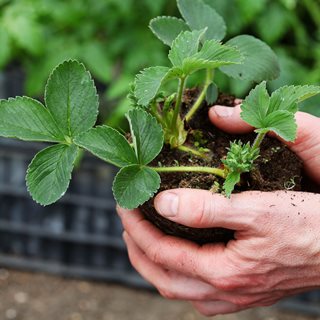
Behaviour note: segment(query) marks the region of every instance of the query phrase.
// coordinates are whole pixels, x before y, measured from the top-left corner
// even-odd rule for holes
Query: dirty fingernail
[[[175,193],[169,192],[165,192],[158,197],[156,203],[156,208],[159,213],[163,216],[166,217],[173,217],[177,215],[179,202],[179,197]]]
[[[220,117],[224,118],[233,116],[234,108],[230,107],[220,106],[216,105],[218,106],[213,107],[214,112]]]

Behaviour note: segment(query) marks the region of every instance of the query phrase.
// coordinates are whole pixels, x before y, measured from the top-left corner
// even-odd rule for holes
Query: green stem
[[[185,86],[186,81],[186,77],[182,77],[179,79],[179,83],[178,90],[174,112],[171,125],[171,126],[174,132],[177,126],[177,120],[180,113],[180,110],[182,102],[182,98]]]
[[[190,153],[204,159],[208,157],[207,156],[204,152],[201,152],[190,147],[189,147],[182,145],[180,146],[178,146],[177,149],[181,151]]]
[[[172,167],[149,167],[159,173],[168,172],[190,172],[201,173],[212,174],[221,177],[225,179],[226,178],[226,174],[225,170],[216,168],[206,167],[201,167],[183,166],[176,166]]]
[[[260,146],[263,140],[266,135],[266,133],[258,133],[258,134],[253,143],[252,147],[253,149],[257,149],[261,147]]]
[[[214,74],[212,70],[211,69],[207,69],[206,74],[206,80],[203,89],[200,94],[198,98],[194,104],[188,112],[185,117],[185,119],[188,123],[194,115],[202,104],[202,103],[206,96],[207,90],[210,84],[212,83]]]

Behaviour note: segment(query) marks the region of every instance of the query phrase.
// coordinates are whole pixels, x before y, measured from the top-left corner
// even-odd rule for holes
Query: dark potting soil
[[[301,160],[281,142],[271,137],[266,137],[261,146],[260,156],[255,163],[254,171],[242,175],[242,180],[236,187],[234,192],[239,192],[249,190],[271,191],[280,190],[293,190],[298,191],[302,190],[303,173]],[[174,166],[201,166],[222,167],[221,159],[226,156],[231,141],[240,140],[244,142],[253,141],[257,134],[253,133],[242,135],[230,135],[216,128],[210,121],[208,117],[209,106],[205,103],[188,125],[189,134],[187,144],[194,147],[195,143],[201,147],[210,149],[211,153],[209,159],[204,159],[165,146],[159,156],[154,160],[153,165]],[[167,234],[185,238],[201,244],[216,242],[227,242],[233,238],[234,231],[221,228],[200,229],[187,227],[165,219],[157,213],[153,205],[153,198],[141,207],[143,214],[160,229]],[[219,185],[223,186],[223,179],[210,174],[196,173],[161,173],[161,186],[159,191],[177,188],[190,188],[212,190],[212,192],[219,192]],[[182,112],[184,114],[197,97],[198,93],[197,89],[185,90],[183,101]],[[235,97],[221,94],[216,104],[234,107]]]

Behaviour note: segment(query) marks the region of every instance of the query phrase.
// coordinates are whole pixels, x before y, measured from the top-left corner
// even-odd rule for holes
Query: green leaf
[[[263,82],[254,88],[243,102],[241,115],[242,119],[257,129],[258,132],[264,132],[273,131],[287,141],[292,141],[295,139],[297,128],[295,121],[294,115],[298,110],[297,104],[315,95],[320,93],[320,86],[288,86],[282,87],[275,91],[270,98],[266,89],[266,83]]]
[[[286,141],[294,141],[296,137],[297,125],[295,119],[294,114],[288,111],[284,110],[279,110],[271,113],[263,120],[263,128],[260,130],[255,130],[258,132],[264,132],[273,131],[279,136]]]
[[[253,81],[258,83],[264,80],[272,80],[278,77],[280,73],[280,69],[277,57],[269,46],[260,40],[252,36],[244,35],[233,38],[225,43],[236,48],[240,51],[244,58],[244,60],[242,64],[223,67],[220,70],[229,76],[239,79]]]
[[[198,52],[199,48],[200,41],[204,34],[206,29],[190,31],[185,31],[180,34],[174,41],[171,49],[168,56],[171,62],[174,67],[182,67],[184,60],[192,56]]]
[[[177,0],[179,10],[189,26],[193,30],[200,30],[207,27],[207,31],[205,35],[205,40],[221,40],[225,37],[226,31],[226,26],[224,21],[222,17],[210,6],[206,4],[200,0]]]
[[[143,110],[139,109],[135,109],[128,112],[127,116],[130,126],[131,133],[134,147],[139,164],[145,165],[151,162],[160,152],[162,148],[163,144],[163,133],[162,128],[155,118]]]
[[[264,81],[258,85],[253,89],[251,90],[249,94],[243,102],[241,108],[242,109],[241,118],[249,124],[256,128],[260,128],[264,126],[263,121],[267,114],[270,102],[270,98],[266,88],[266,82]]]
[[[181,32],[189,30],[189,28],[185,22],[181,19],[179,19],[175,17],[166,16],[163,16],[152,19],[149,26],[153,33],[165,44],[171,46],[173,42]]]
[[[132,209],[136,208],[151,198],[156,192],[160,186],[160,178],[157,172],[151,169],[146,167],[142,167],[138,165],[130,165],[132,166],[125,167],[120,170],[116,176],[113,185],[113,190],[114,196],[118,204],[122,207],[128,209]]]
[[[96,156],[107,162],[119,167],[126,166],[132,164],[137,164],[138,162],[134,151],[124,136],[114,129],[105,125],[93,128],[81,134],[74,139],[74,143],[79,146],[87,150]]]
[[[95,86],[89,72],[88,73],[82,63],[72,60],[64,62],[54,69],[49,79],[46,87],[45,96],[46,105],[53,117],[59,125],[65,136],[74,137],[81,133],[86,131],[92,127],[95,124],[97,117],[99,102]]]
[[[15,97],[17,98],[6,100],[0,100],[0,136],[9,137],[30,141],[62,142],[65,140],[63,135],[50,113],[41,103],[33,99],[26,97]]]
[[[297,104],[303,101],[320,93],[320,86],[306,85],[302,86],[285,86],[280,88],[272,93],[268,113],[270,113],[276,110],[287,110],[294,113],[298,111]]]
[[[201,50],[197,53],[188,58],[184,59],[182,66],[183,73],[188,75],[198,70],[203,69],[211,69],[223,66],[232,64],[241,63],[242,59],[240,52],[235,48],[229,46],[223,45],[218,42],[214,40],[210,40],[205,42]]]
[[[159,90],[159,89],[166,78],[170,69],[166,67],[151,67],[145,69],[139,73],[136,77],[135,82],[135,95],[138,100],[138,104],[144,106],[148,106],[150,102],[154,99]]]
[[[240,182],[241,174],[242,173],[236,172],[229,172],[223,185],[223,188],[227,197],[230,198],[231,194],[234,189],[235,185]]]
[[[65,145],[59,144],[47,148],[39,152],[32,161],[28,169],[26,179],[28,189],[33,199],[42,205],[48,205],[54,203],[64,195],[68,187],[75,160],[78,153],[78,148],[74,145]]]

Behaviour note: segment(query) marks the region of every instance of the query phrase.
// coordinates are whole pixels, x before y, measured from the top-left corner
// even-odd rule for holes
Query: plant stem
[[[182,102],[182,98],[185,86],[186,78],[187,77],[182,77],[179,79],[179,83],[178,90],[174,112],[171,125],[171,126],[174,132],[177,126],[177,120],[180,113],[181,104]]]
[[[190,147],[189,147],[182,145],[176,148],[181,151],[190,153],[197,156],[205,159],[206,157],[207,159],[207,155],[203,152],[201,152]]]
[[[258,133],[258,134],[253,143],[252,147],[253,149],[257,149],[261,147],[260,146],[263,140],[266,135],[266,133]]]
[[[202,103],[206,96],[207,90],[210,84],[212,83],[213,79],[213,74],[214,76],[213,70],[209,69],[207,69],[206,72],[206,80],[203,89],[198,98],[194,104],[188,112],[185,117],[185,119],[188,123],[190,120],[202,104]]]
[[[226,174],[225,170],[217,168],[207,167],[202,167],[182,166],[174,166],[172,167],[149,167],[152,169],[158,172],[191,172],[202,173],[211,174],[224,178],[226,178]]]

